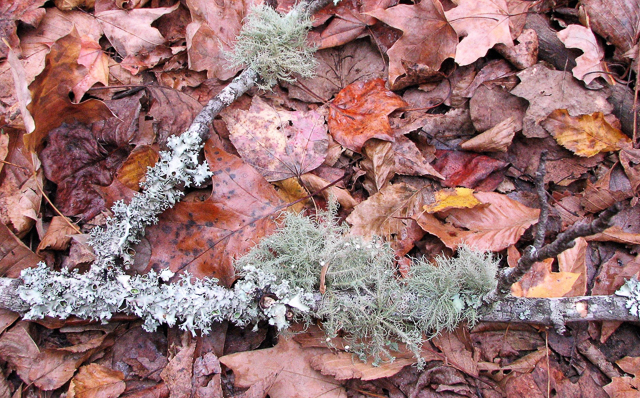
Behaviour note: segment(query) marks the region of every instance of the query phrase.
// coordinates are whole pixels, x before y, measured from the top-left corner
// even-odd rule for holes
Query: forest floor
[[[615,203],[622,205],[610,228],[597,235],[578,239],[573,248],[538,264],[511,288],[513,295],[538,298],[612,294],[640,271],[640,230],[637,80],[639,67],[640,3],[636,0],[529,1],[517,0],[343,0],[316,13],[308,41],[318,47],[316,77],[280,84],[269,91],[253,89],[216,117],[203,153],[214,176],[207,186],[188,192],[183,201],[164,213],[135,248],[136,260],[131,272],[143,273],[168,267],[177,274],[216,278],[227,287],[236,279],[233,261],[274,230],[282,210],[313,214],[333,196],[340,204],[339,215],[355,234],[386,239],[396,251],[398,277],[406,277],[411,257],[452,256],[461,244],[500,255],[504,266],[514,265],[531,241],[540,206],[533,181],[542,152],[547,153],[545,184],[550,208],[547,241],[576,223],[588,222]],[[242,69],[230,67],[226,58],[254,2],[196,0],[0,0],[0,254],[0,276],[17,278],[22,270],[44,260],[50,267],[87,270],[95,256],[87,243],[88,230],[105,222],[115,201],[130,199],[172,134],[182,134],[202,108]],[[412,354],[400,351],[395,361],[377,366],[357,360],[337,337],[330,348],[317,325],[284,337],[266,324],[245,330],[223,322],[206,335],[193,336],[174,327],[146,333],[136,317],[117,315],[106,325],[77,319],[24,321],[15,313],[0,309],[0,398],[9,397],[420,397],[640,397],[640,330],[636,323],[588,322],[570,324],[562,335],[552,328],[518,323],[483,323],[443,333],[424,343],[425,369],[417,370]],[[286,12],[291,0],[269,2]]]

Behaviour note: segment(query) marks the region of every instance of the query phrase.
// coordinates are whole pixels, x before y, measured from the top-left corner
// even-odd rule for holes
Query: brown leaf
[[[476,377],[479,375],[478,370],[477,363],[473,358],[472,354],[454,332],[448,331],[442,332],[431,340],[433,344],[441,350],[446,360],[456,368],[471,376]]]
[[[109,10],[100,12],[96,12],[96,18],[99,21],[106,36],[116,50],[123,58],[130,54],[137,54],[143,51],[150,52],[156,47],[164,44],[165,40],[157,29],[152,26],[153,21],[166,14],[173,12],[178,8],[179,4],[177,3],[171,7],[150,8],[127,10]]]
[[[35,123],[31,114],[27,109],[27,105],[32,102],[31,94],[28,88],[27,74],[23,64],[19,59],[14,49],[10,48],[7,55],[7,61],[11,69],[16,96],[18,103],[21,116],[24,124],[24,128],[28,134],[35,130]]]
[[[320,102],[320,99],[327,101],[348,85],[357,81],[368,81],[386,76],[386,65],[377,48],[365,39],[350,42],[344,46],[317,51],[315,55],[318,64],[315,70],[316,74],[313,78],[300,79],[298,83],[287,84],[289,97],[308,102]],[[310,90],[314,95],[308,94]]]
[[[15,370],[22,381],[28,384],[32,383],[33,381],[29,374],[31,369],[38,365],[37,359],[40,351],[30,335],[31,324],[25,321],[21,321],[0,336],[0,358],[9,364],[10,368]]]
[[[404,63],[409,62],[425,66],[434,71],[438,71],[443,61],[455,57],[456,47],[458,43],[456,31],[448,22],[441,4],[436,0],[424,0],[417,4],[411,5],[402,4],[390,8],[371,11],[366,13],[393,27],[403,31],[403,35],[387,52],[390,60],[389,71],[389,82],[393,86],[398,78],[407,73]]]
[[[205,153],[210,169],[214,174],[212,178],[213,189],[211,194],[195,193],[162,214],[158,224],[147,229],[146,236],[152,247],[151,260],[143,272],[151,268],[158,269],[170,268],[173,272],[180,273],[187,271],[194,277],[214,277],[219,279],[221,284],[229,287],[235,279],[235,272],[232,263],[234,258],[245,253],[261,238],[273,231],[275,224],[272,219],[284,205],[274,188],[254,169],[236,157],[206,143]]]
[[[458,6],[446,12],[446,17],[457,34],[457,37],[463,37],[456,50],[455,60],[460,66],[471,64],[481,57],[485,56],[488,50],[500,42],[511,47],[513,43],[509,27],[509,12],[506,0],[461,0]]]
[[[599,91],[587,90],[572,77],[570,73],[552,70],[539,63],[517,74],[522,82],[510,92],[529,101],[529,105],[523,123],[523,134],[527,137],[545,138],[549,135],[540,124],[551,112],[557,109],[566,109],[571,116],[577,116],[601,111],[604,115],[611,113],[613,107],[607,100],[607,95]]]
[[[638,2],[623,0],[585,0],[580,3],[583,4],[588,15],[592,29],[601,36],[618,48],[621,53],[626,53],[638,44],[638,34],[640,30],[640,5]]]
[[[604,50],[590,29],[581,25],[572,24],[561,31],[557,33],[558,38],[564,43],[567,48],[578,48],[584,53],[576,59],[576,65],[571,72],[575,78],[583,81],[588,84],[597,77],[602,77],[611,84],[616,84],[608,74],[602,73],[593,73],[596,72],[602,72],[608,69],[602,60],[604,57]]]
[[[517,129],[517,125],[514,117],[512,116],[473,138],[460,144],[460,149],[469,150],[477,152],[506,152],[514,137]]]
[[[27,234],[39,217],[42,195],[41,187],[44,183],[44,177],[40,162],[37,157],[26,150],[23,139],[26,135],[20,131],[4,128],[9,140],[7,157],[5,158],[7,162],[0,173],[0,221],[7,226],[20,238]]]
[[[368,179],[372,181],[374,185],[373,189],[368,189],[370,193],[376,192],[383,188],[396,174],[406,175],[423,176],[427,175],[442,179],[445,178],[434,169],[413,142],[404,136],[399,136],[394,142],[390,142],[374,139],[368,140],[363,149],[363,154],[365,157],[361,163],[361,168],[366,171]]]
[[[609,152],[631,147],[631,139],[625,135],[618,129],[611,126],[600,112],[573,117],[564,109],[557,109],[549,114],[545,120],[541,121],[540,125],[552,135],[557,141],[561,145],[570,150],[578,156],[586,157],[590,157],[602,152]]]
[[[75,28],[71,33],[59,39],[51,48],[51,52],[47,55],[45,68],[42,72],[29,86],[32,97],[32,101],[28,108],[34,118],[36,130],[24,137],[27,150],[32,151],[39,149],[50,131],[64,123],[72,123],[74,120],[86,124],[111,117],[112,113],[106,105],[101,101],[91,99],[78,104],[73,104],[69,99],[74,87],[87,75],[86,68],[78,63],[78,58],[82,47],[80,38]]]
[[[123,373],[95,363],[92,363],[80,368],[76,376],[71,380],[67,396],[69,398],[116,398],[125,391],[126,386]]]
[[[527,207],[501,194],[488,192],[476,192],[475,197],[486,206],[477,206],[471,209],[454,209],[447,212],[447,222],[443,224],[435,216],[424,213],[414,217],[420,226],[427,232],[437,236],[451,249],[457,249],[462,243],[481,251],[500,251],[517,242],[527,228],[537,222],[540,210]]]
[[[442,184],[448,187],[460,187],[473,188],[480,190],[493,191],[502,181],[507,163],[484,155],[469,152],[442,150],[436,151],[436,160],[433,165],[434,169],[438,171],[445,179]]]
[[[161,373],[161,376],[169,388],[172,398],[190,398],[192,393],[192,388],[191,381],[193,370],[194,353],[196,346],[195,341],[187,346],[183,347],[167,365]]]
[[[567,296],[571,292],[574,285],[580,276],[578,273],[566,272],[552,272],[552,268],[553,258],[534,263],[530,270],[517,282],[512,285],[511,291],[514,296],[523,297],[536,297],[540,298],[559,297]],[[515,248],[509,247],[509,265],[514,266],[520,258],[520,254]]]
[[[247,14],[251,6],[259,2],[250,0],[212,2],[208,0],[187,0],[186,4],[191,14],[192,22],[187,26],[186,31],[187,50],[189,55],[189,69],[196,71],[207,71],[207,77],[227,80],[234,76],[240,68],[230,68],[223,53],[231,51],[242,26],[242,21]]]
[[[3,17],[0,20],[0,37],[6,38],[10,47],[18,49],[20,46],[20,40],[17,35],[17,22],[21,21],[36,27],[38,21],[44,16],[44,9],[40,8],[46,1],[42,0],[15,1],[7,0],[3,0],[0,4],[0,13]],[[0,40],[0,57],[6,57],[9,49],[4,41]]]
[[[367,82],[354,82],[338,93],[330,109],[328,121],[329,130],[335,140],[344,146],[356,152],[360,152],[365,142],[372,138],[376,138],[388,141],[394,141],[395,137],[389,123],[388,116],[393,110],[408,105],[400,97],[385,88],[383,79],[375,79]]]
[[[587,290],[587,273],[586,258],[588,243],[584,238],[576,238],[574,247],[567,249],[558,255],[558,266],[560,272],[567,272],[574,273],[579,275],[569,292],[564,295],[565,297],[576,296],[581,296],[586,294]]]
[[[311,173],[308,173],[301,176],[301,180],[311,193],[323,190],[321,193],[326,200],[330,200],[332,196],[337,200],[341,207],[348,210],[353,208],[359,203],[351,195],[348,190],[335,186],[329,187],[328,189],[324,189],[334,181],[328,181],[321,177]]]
[[[168,360],[166,356],[167,344],[167,339],[164,332],[148,332],[143,330],[139,325],[130,329],[116,340],[112,349],[113,353],[113,358],[112,363],[114,368],[119,369],[123,369],[125,378],[129,379],[136,376],[142,378],[157,381],[161,381],[160,372],[166,367]]]
[[[266,398],[270,389],[271,389],[278,377],[278,372],[273,372],[272,374],[255,383],[246,391],[240,395],[236,396],[239,398]]]
[[[147,87],[152,105],[146,116],[147,120],[153,125],[153,130],[157,132],[157,141],[160,145],[162,149],[166,149],[165,145],[169,136],[174,135],[179,135],[188,129],[192,122],[202,109],[202,105],[196,100],[187,94],[175,90],[171,90],[161,87]],[[145,141],[135,142],[142,144],[152,144],[153,140],[145,137]]]
[[[372,365],[372,361],[365,363],[359,360],[355,359],[353,354],[342,351],[322,354],[311,358],[310,365],[324,375],[334,376],[336,380],[357,379],[365,381],[378,379],[392,376],[398,373],[403,367],[414,364],[416,362],[413,354],[403,357],[397,357],[394,361],[375,366]]]
[[[152,147],[148,145],[140,145],[133,149],[118,171],[116,177],[123,185],[132,190],[136,191],[140,191],[140,184],[144,178],[148,167],[153,167],[159,158],[158,152]]]
[[[621,165],[622,165],[631,185],[631,192],[637,192],[640,187],[640,149],[630,148],[625,148],[619,152],[619,158]]]
[[[323,116],[315,111],[306,112],[277,110],[259,97],[255,96],[249,111],[236,110],[225,113],[223,117],[230,132],[230,138],[243,160],[253,166],[269,181],[280,181],[292,177],[298,177],[317,168],[324,162],[328,147],[328,136]]]
[[[71,242],[71,235],[78,234],[78,229],[69,225],[70,221],[60,216],[56,216],[52,218],[51,222],[36,251],[38,254],[43,250],[47,249],[54,250],[64,250],[68,249]]]
[[[247,388],[277,371],[278,377],[269,391],[269,396],[273,398],[314,398],[320,396],[329,398],[334,397],[341,397],[346,394],[343,388],[335,382],[333,377],[323,375],[311,367],[309,363],[312,357],[328,352],[327,348],[301,348],[299,344],[292,339],[288,340],[281,336],[277,345],[271,348],[238,353],[224,356],[219,361],[232,370],[235,376],[235,386],[241,388]]]
[[[620,251],[616,251],[612,258],[600,266],[599,272],[594,279],[594,283],[591,294],[596,295],[610,295],[614,293],[629,279],[635,277],[637,278],[640,272],[640,259],[632,256]]]
[[[37,255],[32,251],[19,239],[18,239],[8,227],[0,222],[0,253],[2,253],[0,260],[0,276],[14,278],[18,278],[23,269],[34,267],[41,261],[41,257]]]
[[[92,87],[96,83],[101,83],[105,86],[109,86],[109,64],[110,58],[102,49],[99,43],[87,37],[81,37],[81,48],[78,57],[78,64],[85,66],[89,72],[73,87],[74,103],[78,103],[82,98],[86,91]]]
[[[580,203],[589,213],[596,213],[605,209],[617,202],[622,201],[633,196],[631,184],[629,180],[622,170],[622,167],[614,165],[614,167],[610,168],[599,180],[593,183],[587,179],[587,185],[583,193]],[[625,151],[621,151],[619,156],[622,157]]]

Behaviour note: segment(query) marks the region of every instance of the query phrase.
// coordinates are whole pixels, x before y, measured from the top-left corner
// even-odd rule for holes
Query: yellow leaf
[[[445,189],[435,192],[435,200],[433,203],[423,206],[423,209],[428,213],[433,213],[453,208],[472,208],[481,203],[473,194],[473,189],[467,188],[457,188],[453,189]]]
[[[550,114],[541,124],[556,140],[560,144],[574,153],[579,156],[586,157],[590,157],[602,152],[609,152],[631,147],[631,139],[624,134],[618,129],[610,125],[605,119],[602,113],[598,112],[588,115],[581,115],[576,117],[570,116],[567,110],[563,109],[557,109]]]
[[[580,275],[579,273],[563,272],[552,272],[544,276],[542,283],[529,289],[525,297],[547,298],[550,297],[561,297],[571,291],[573,286]]]

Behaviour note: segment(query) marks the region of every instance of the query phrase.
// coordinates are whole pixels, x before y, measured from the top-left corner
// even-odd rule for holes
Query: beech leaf
[[[124,374],[120,371],[114,370],[102,365],[92,363],[80,368],[77,375],[71,380],[67,396],[69,398],[116,398],[125,391],[126,385],[124,381]]]

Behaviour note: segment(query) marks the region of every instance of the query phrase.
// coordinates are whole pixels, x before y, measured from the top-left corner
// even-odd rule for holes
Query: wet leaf
[[[442,222],[432,215],[426,213],[418,214],[414,218],[425,231],[434,235],[441,239],[446,246],[455,250],[463,243],[480,251],[500,251],[517,242],[528,227],[536,223],[539,215],[539,210],[527,207],[501,194],[486,192],[478,192],[473,195],[485,206],[477,206],[471,209],[452,209],[447,212],[446,223]]]
[[[205,153],[210,169],[214,174],[212,178],[213,189],[211,193],[196,192],[162,214],[158,224],[147,229],[146,238],[151,245],[152,251],[150,260],[144,271],[148,271],[152,267],[157,270],[168,268],[177,273],[188,271],[194,277],[214,277],[219,279],[221,284],[229,287],[235,279],[235,272],[232,263],[233,259],[245,253],[263,237],[273,231],[275,227],[273,219],[283,207],[283,203],[275,190],[258,172],[239,158],[207,143]]]
[[[437,73],[443,61],[455,56],[458,40],[456,32],[448,22],[441,4],[436,0],[424,0],[417,4],[411,5],[401,4],[390,8],[371,11],[366,13],[393,27],[403,31],[403,36],[386,52],[390,59],[389,72],[389,82],[393,86],[398,78],[407,73],[405,66],[407,62],[424,66]]]
[[[400,97],[385,88],[383,79],[375,79],[367,82],[356,82],[349,85],[336,96],[330,109],[328,121],[329,130],[334,139],[344,146],[356,152],[360,152],[365,142],[372,138],[376,138],[388,141],[394,141],[395,137],[389,123],[388,116],[393,110],[408,105]]]
[[[578,156],[589,157],[602,152],[607,152],[616,151],[625,148],[630,148],[631,144],[631,140],[619,130],[611,126],[605,119],[602,113],[598,112],[588,115],[584,115],[573,117],[564,109],[557,109],[549,114],[549,115],[541,124],[557,141],[561,145],[570,150]]]
[[[125,391],[126,386],[123,373],[95,363],[92,363],[80,368],[77,375],[71,380],[67,396],[69,398],[116,398]]]
[[[301,348],[299,344],[292,339],[288,340],[281,336],[277,345],[271,348],[233,354],[221,357],[220,362],[232,370],[235,377],[235,386],[241,388],[247,388],[275,372],[279,375],[269,391],[269,396],[273,398],[286,398],[290,397],[309,398],[314,398],[320,395],[327,398],[342,397],[346,395],[344,389],[336,383],[334,377],[326,376],[313,369],[309,363],[311,358],[329,351],[325,348]]]
[[[236,110],[225,113],[224,119],[230,132],[230,138],[243,160],[254,167],[269,181],[280,181],[292,177],[298,177],[317,168],[324,162],[328,147],[328,135],[323,116],[315,111],[304,112],[278,110],[256,96],[253,100],[251,107],[248,111]]]

